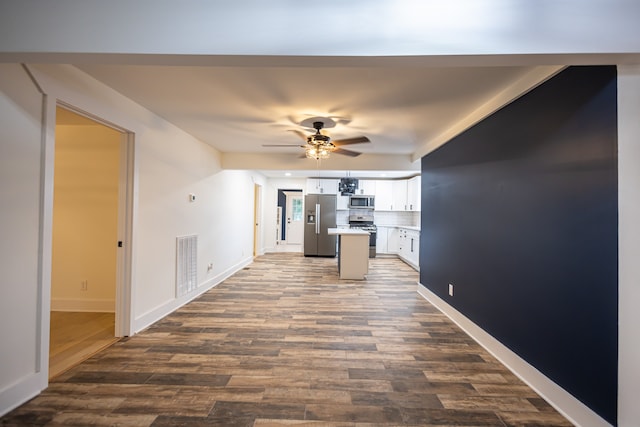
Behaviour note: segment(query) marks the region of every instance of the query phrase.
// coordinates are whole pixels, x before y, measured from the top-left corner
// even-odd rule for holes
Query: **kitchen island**
[[[369,252],[369,232],[359,229],[337,228],[328,228],[328,235],[338,235],[338,265],[339,275],[341,279],[347,279],[364,280],[368,272]]]

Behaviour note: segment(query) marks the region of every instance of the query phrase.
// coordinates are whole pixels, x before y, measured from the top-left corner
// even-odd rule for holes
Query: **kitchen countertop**
[[[411,230],[420,231],[421,228],[417,226],[413,226],[395,225],[377,225],[378,227],[395,228],[406,229]]]
[[[371,234],[367,231],[359,229],[337,228],[329,228],[327,231],[329,235],[368,235]]]

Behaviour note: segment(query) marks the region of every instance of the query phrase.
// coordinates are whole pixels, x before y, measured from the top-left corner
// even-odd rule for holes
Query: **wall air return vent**
[[[176,238],[176,297],[181,297],[196,289],[197,285],[197,235],[183,236]]]

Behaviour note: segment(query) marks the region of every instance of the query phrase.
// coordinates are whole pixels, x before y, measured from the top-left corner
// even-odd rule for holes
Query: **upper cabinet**
[[[421,211],[421,179],[420,175],[410,179],[407,183],[407,206],[406,210],[411,211]]]
[[[338,194],[338,187],[339,179],[326,179],[308,178],[306,184],[306,189],[307,194]]]
[[[375,180],[359,180],[358,183],[358,187],[356,190],[356,194],[359,195],[375,195],[376,193],[376,187],[377,181]]]
[[[407,180],[398,180],[392,181],[392,185],[393,209],[391,210],[398,211],[403,211],[407,210]]]
[[[376,198],[376,210],[381,211],[420,211],[420,177],[418,176],[409,180],[403,179],[395,180],[377,181],[375,194]]]
[[[408,198],[409,192],[408,188],[410,180],[382,180],[376,182],[376,190],[375,194],[376,198],[375,203],[375,210],[386,211],[398,211],[419,210],[419,203],[417,204],[413,201],[410,203]],[[417,206],[417,209],[410,209],[410,205]]]
[[[386,181],[381,180],[376,183],[375,200],[375,210],[383,211],[387,211],[392,210],[393,202],[393,196],[392,181]]]
[[[408,180],[404,179],[398,180],[359,180],[356,195],[375,195],[375,210],[382,211],[421,211],[421,180],[419,175]],[[306,186],[307,194],[338,194],[337,209],[342,210],[348,209],[348,196],[341,196],[338,190],[339,179],[326,179],[308,178]]]

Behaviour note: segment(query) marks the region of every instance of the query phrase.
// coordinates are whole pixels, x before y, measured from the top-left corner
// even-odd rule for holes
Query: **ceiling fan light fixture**
[[[314,117],[313,126],[316,130],[316,133],[308,136],[298,130],[293,130],[298,136],[305,140],[306,144],[297,146],[305,148],[305,157],[318,160],[329,158],[330,154],[333,153],[355,157],[362,153],[341,148],[341,146],[346,145],[365,143],[371,142],[368,138],[364,136],[344,139],[332,141],[331,137],[320,132],[326,124],[322,121],[318,120],[321,117]],[[266,147],[291,147],[291,144],[262,144]],[[333,127],[336,123],[332,121]]]
[[[328,159],[331,152],[331,147],[320,145],[310,145],[305,148],[305,153],[306,157],[312,159],[321,160]]]

